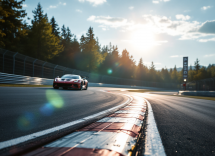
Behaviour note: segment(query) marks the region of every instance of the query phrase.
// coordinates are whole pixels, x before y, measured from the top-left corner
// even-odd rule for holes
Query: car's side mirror
[[[55,77],[58,78],[59,78],[59,76]]]

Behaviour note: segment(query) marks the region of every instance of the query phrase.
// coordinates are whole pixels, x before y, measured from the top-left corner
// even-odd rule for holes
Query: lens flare
[[[25,113],[24,114],[24,115],[18,118],[17,124],[19,129],[22,130],[28,130],[33,128],[35,124],[35,115],[33,113],[27,112]]]
[[[115,66],[118,67],[119,65],[118,61],[117,63],[116,61]]]
[[[62,98],[56,91],[52,90],[47,90],[46,92],[46,96],[49,103],[56,108],[62,108],[64,104],[64,102]]]
[[[53,114],[54,110],[54,108],[52,104],[48,103],[47,103],[40,108],[40,112],[45,116],[51,116]]]
[[[107,72],[108,74],[112,74],[112,69],[108,69]]]

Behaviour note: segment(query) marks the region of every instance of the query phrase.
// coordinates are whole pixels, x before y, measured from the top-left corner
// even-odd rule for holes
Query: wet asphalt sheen
[[[64,124],[100,112],[118,105],[126,101],[127,99],[126,97],[103,92],[98,88],[88,88],[88,90],[55,90],[51,88],[40,88],[18,87],[0,87],[0,142],[5,141],[36,132]]]
[[[172,156],[176,155],[181,156],[208,156],[215,155],[215,101],[198,99],[180,97],[159,95],[155,95],[151,94],[145,95],[141,94],[151,103],[156,122],[164,147],[167,156]]]

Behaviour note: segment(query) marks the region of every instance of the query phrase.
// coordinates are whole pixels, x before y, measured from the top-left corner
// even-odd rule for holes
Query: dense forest
[[[0,48],[18,52],[38,59],[51,62],[55,64],[88,72],[92,72],[101,74],[146,81],[164,82],[181,83],[183,80],[182,75],[182,71],[178,72],[176,66],[169,70],[165,68],[159,71],[156,70],[153,61],[149,67],[144,64],[142,58],[136,63],[131,54],[125,49],[120,53],[117,46],[110,44],[103,46],[100,45],[98,37],[96,37],[91,26],[85,35],[83,34],[79,41],[69,28],[64,25],[60,28],[57,23],[54,17],[48,20],[48,16],[44,12],[40,3],[37,6],[33,11],[33,16],[30,25],[23,19],[27,17],[27,13],[23,10],[22,5],[25,0],[0,0]],[[208,65],[208,67],[200,67],[199,59],[196,59],[194,68],[190,67],[188,81],[198,80],[208,78],[215,77],[215,65]]]

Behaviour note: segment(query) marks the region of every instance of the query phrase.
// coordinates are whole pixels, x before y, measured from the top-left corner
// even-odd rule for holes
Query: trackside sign
[[[184,81],[187,81],[188,77],[188,57],[183,57],[183,77]]]

